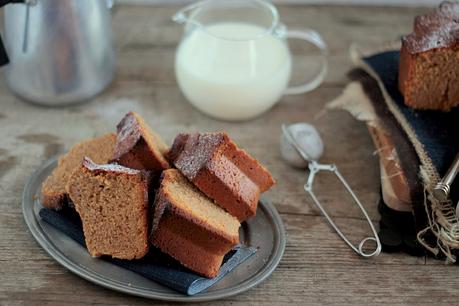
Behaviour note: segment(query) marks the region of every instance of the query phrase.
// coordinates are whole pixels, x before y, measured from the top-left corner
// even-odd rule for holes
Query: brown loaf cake
[[[421,16],[416,17],[412,33],[402,38],[402,47],[400,53],[399,80],[399,88],[403,95],[406,105],[417,109],[426,109],[447,111],[459,104],[459,3],[443,2],[437,10]]]
[[[176,169],[164,170],[161,176],[161,183],[155,201],[155,208],[151,235],[153,245],[176,259],[186,267],[204,276],[211,278],[217,276],[225,254],[233,248],[239,241],[238,229],[240,225],[236,218],[232,216],[216,205],[193,185]]]
[[[170,161],[191,181],[205,194],[230,213],[241,221],[255,215],[260,194],[270,188],[274,183],[272,176],[266,169],[244,151],[238,148],[225,132],[213,133],[179,134],[176,138],[172,147],[168,154]]]
[[[164,155],[168,148],[159,135],[152,131],[151,129],[139,115],[134,112],[128,112],[117,126],[117,138],[113,160],[119,164],[133,169],[146,170],[159,174],[162,170],[170,168],[170,166]]]
[[[97,163],[106,163],[113,157],[113,151],[116,140],[116,135],[112,133],[81,142],[73,146],[68,153],[59,158],[58,165],[48,177],[45,181],[42,187],[42,197],[41,202],[43,206],[52,209],[60,209],[64,207],[68,201],[67,193],[65,189],[68,179],[75,168],[80,166],[84,157],[88,156]]]
[[[148,199],[149,179],[148,172],[131,169],[117,165],[96,165],[89,158],[85,158],[81,166],[74,171],[68,181],[67,190],[81,219],[87,248],[91,256],[97,256],[108,255],[114,258],[125,259],[135,259],[143,257],[149,249],[148,239],[149,227]]]

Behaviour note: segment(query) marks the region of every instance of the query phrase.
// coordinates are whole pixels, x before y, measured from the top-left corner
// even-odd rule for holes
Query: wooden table
[[[79,140],[111,131],[124,113],[130,110],[138,111],[170,143],[178,132],[225,130],[243,147],[264,163],[272,172],[279,183],[268,195],[281,214],[288,234],[288,242],[284,257],[278,268],[268,280],[248,292],[219,302],[219,304],[246,303],[254,304],[357,303],[442,302],[452,304],[459,298],[459,269],[428,258],[411,257],[403,254],[381,254],[378,258],[366,260],[357,257],[326,224],[303,191],[305,172],[288,167],[281,159],[278,149],[281,123],[303,121],[314,123],[321,133],[326,145],[323,162],[336,162],[364,203],[375,225],[379,219],[376,207],[379,188],[379,169],[372,142],[364,124],[342,111],[330,111],[317,118],[325,103],[339,94],[347,81],[345,74],[351,67],[347,50],[352,42],[369,45],[392,40],[409,31],[414,15],[424,10],[417,8],[397,8],[322,6],[281,6],[280,11],[283,22],[291,27],[312,26],[323,35],[330,48],[330,72],[325,83],[318,89],[308,94],[288,97],[263,116],[250,122],[238,123],[221,122],[205,117],[187,103],[177,88],[173,72],[174,50],[181,36],[181,27],[172,23],[170,17],[178,7],[119,6],[114,9],[113,19],[118,65],[116,79],[107,91],[90,103],[64,108],[44,108],[25,103],[10,94],[4,83],[0,83],[0,247],[0,304],[59,304],[76,303],[151,304],[149,300],[128,296],[96,286],[74,275],[55,262],[40,248],[26,228],[21,211],[21,195],[25,182],[36,168],[51,156]],[[370,232],[362,216],[333,177],[325,175],[318,178],[324,202],[339,225],[356,241]]]

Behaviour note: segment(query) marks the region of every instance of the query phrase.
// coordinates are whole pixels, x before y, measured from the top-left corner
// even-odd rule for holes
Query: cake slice
[[[170,166],[164,155],[168,148],[159,135],[152,131],[150,127],[145,122],[136,112],[129,112],[120,122],[117,126],[117,139],[113,157],[113,161],[119,164],[133,169],[146,170],[159,174],[162,170],[170,168]]]
[[[125,259],[137,259],[143,257],[148,251],[149,216],[148,205],[149,175],[144,171],[136,170],[117,165],[96,165],[89,158],[85,158],[81,166],[74,171],[68,181],[67,190],[70,197],[73,202],[82,222],[86,245],[90,255],[96,257],[104,255],[108,255],[114,258]]]
[[[402,45],[400,53],[399,78],[399,88],[404,97],[404,101],[407,106],[418,109],[450,111],[448,110],[459,105],[459,3],[443,2],[437,10],[421,16],[416,17],[413,28],[413,32],[402,39]]]
[[[201,275],[211,278],[217,276],[224,256],[228,252],[240,241],[238,231],[240,224],[236,219],[214,203],[197,189],[176,169],[169,169],[162,172],[160,187],[156,196],[152,232],[152,244],[176,259],[185,266]]]
[[[273,186],[274,182],[270,172],[244,151],[238,148],[225,132],[212,133],[179,134],[176,138],[172,147],[168,154],[169,160],[195,185],[205,194],[242,222],[248,218],[255,215],[260,194]]]
[[[108,162],[112,158],[117,135],[111,133],[92,139],[80,142],[72,147],[68,153],[59,158],[58,165],[47,178],[43,184],[42,189],[42,195],[41,204],[50,209],[54,209],[58,210],[63,208],[67,204],[68,200],[66,189],[65,189],[68,179],[75,168],[80,167],[83,159],[86,156],[90,157],[94,162],[104,164]]]

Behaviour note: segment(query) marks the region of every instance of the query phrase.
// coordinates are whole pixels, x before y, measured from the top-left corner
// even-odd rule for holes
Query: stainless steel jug
[[[5,8],[4,24],[5,46],[10,62],[3,69],[8,86],[19,96],[29,101],[50,106],[74,103],[87,100],[102,91],[112,80],[115,67],[115,56],[112,44],[110,7],[111,1],[103,0],[23,0],[24,3],[8,4]]]

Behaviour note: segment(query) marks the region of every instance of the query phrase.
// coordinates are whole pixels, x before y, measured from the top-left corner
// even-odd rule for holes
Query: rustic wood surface
[[[314,123],[323,136],[326,146],[323,162],[335,162],[361,198],[375,223],[379,220],[376,205],[379,187],[378,161],[366,127],[343,111],[330,111],[318,117],[325,103],[339,94],[347,81],[345,74],[351,67],[347,50],[352,42],[369,45],[392,40],[409,31],[413,18],[423,8],[396,8],[321,6],[279,6],[282,21],[290,27],[313,27],[323,35],[330,48],[330,72],[325,83],[318,89],[308,94],[284,97],[281,103],[257,120],[241,123],[221,122],[205,117],[187,103],[177,88],[173,72],[174,50],[181,36],[181,27],[172,23],[170,17],[178,7],[130,6],[117,6],[112,14],[118,57],[117,77],[107,91],[90,103],[64,108],[44,108],[25,103],[10,94],[4,83],[0,82],[0,234],[0,304],[10,305],[51,304],[152,304],[150,300],[128,296],[99,287],[74,275],[55,262],[39,247],[26,227],[21,212],[21,194],[25,183],[35,169],[51,156],[79,140],[111,131],[124,113],[130,110],[138,111],[170,143],[176,133],[183,131],[206,130],[225,130],[243,147],[264,163],[273,173],[279,184],[267,194],[281,214],[288,234],[288,241],[284,257],[278,268],[268,280],[246,293],[217,302],[221,304],[246,303],[250,304],[359,303],[457,303],[459,298],[459,269],[428,258],[396,254],[382,254],[375,259],[365,260],[358,257],[328,227],[302,189],[305,178],[304,172],[292,169],[282,162],[278,148],[281,123],[303,121]],[[344,191],[330,175],[318,178],[322,199],[333,216],[355,242],[368,234],[369,230],[357,208],[349,202]],[[300,52],[302,46],[294,44],[294,50]]]

